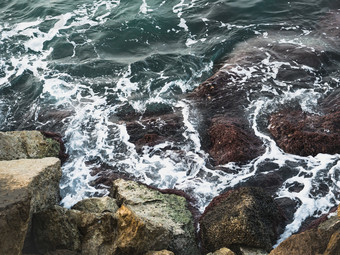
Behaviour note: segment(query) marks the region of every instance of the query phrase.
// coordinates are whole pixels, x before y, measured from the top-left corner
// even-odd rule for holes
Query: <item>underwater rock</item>
[[[289,254],[293,255],[308,254],[314,254],[335,255],[339,254],[340,246],[340,218],[337,216],[333,216],[326,221],[320,224],[317,228],[311,229],[301,233],[293,235],[288,238],[281,243],[275,249],[270,252],[270,255],[284,255]]]
[[[211,142],[211,147],[209,151],[210,156],[212,157],[217,165],[225,164],[229,162],[242,162],[253,159],[260,155],[264,152],[264,148],[260,146],[262,146],[262,142],[259,138],[255,136],[254,132],[249,126],[239,123],[221,118],[216,118],[212,120],[212,124],[209,129],[209,135]]]
[[[143,146],[154,146],[158,144],[166,141],[173,142],[179,142],[184,140],[183,134],[183,118],[179,112],[162,115],[144,118],[140,120],[136,121],[126,122],[126,128],[128,133],[130,137],[129,141],[136,145],[136,150],[140,152]]]
[[[54,205],[59,202],[59,182],[61,175],[60,161],[56,158],[44,158],[42,159],[25,159],[6,161],[0,161],[0,246],[1,254],[20,254],[24,246],[25,235],[30,231],[30,227],[32,214]]]
[[[114,182],[111,195],[116,198],[121,207],[117,212],[118,226],[117,249],[124,254],[142,254],[152,250],[159,250],[166,249],[172,251],[176,254],[188,255],[195,254],[199,254],[195,239],[195,234],[193,218],[190,212],[187,208],[187,203],[186,198],[172,194],[162,194],[161,192],[149,188],[144,185],[131,181],[127,181],[120,179]]]
[[[41,132],[37,131],[11,131],[9,132],[0,132],[0,160],[8,160],[28,158],[58,157],[61,150],[61,146],[60,143],[50,138],[45,137]]]
[[[282,230],[284,219],[276,204],[273,199],[260,188],[247,187],[243,187],[239,189],[229,191],[213,199],[213,200],[206,209],[200,220],[200,236],[203,248],[209,251],[214,251],[220,248],[225,247],[236,249],[242,246],[264,249],[270,251],[279,234]]]
[[[286,109],[271,115],[269,123],[269,130],[280,148],[282,148],[285,152],[298,155],[305,156],[311,155],[314,156],[320,153],[324,153],[331,154],[340,153],[340,111],[329,113],[323,116],[319,115],[306,113],[301,110]]]

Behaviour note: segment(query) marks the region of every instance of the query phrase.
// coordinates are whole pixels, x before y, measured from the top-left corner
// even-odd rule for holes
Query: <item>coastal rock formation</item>
[[[61,146],[59,142],[53,139],[45,137],[41,132],[37,131],[12,131],[10,132],[0,132],[0,160],[8,160],[28,158],[58,157],[61,150]]]
[[[289,153],[304,156],[312,155],[314,156],[320,153],[326,153],[331,154],[340,153],[340,111],[332,112],[325,115],[319,115],[306,113],[301,110],[286,109],[271,115],[269,129],[275,140],[280,148]]]
[[[52,207],[34,214],[33,221],[33,234],[36,248],[40,253],[44,253],[62,250],[77,252],[90,255],[95,254],[101,255],[112,254],[138,254],[143,255],[150,251],[160,251],[154,254],[173,254],[169,253],[160,253],[162,249],[167,249],[177,254],[190,255],[199,253],[195,240],[195,234],[192,216],[190,212],[186,207],[187,203],[185,198],[177,195],[164,194],[132,181],[118,179],[114,183],[111,195],[115,198],[107,197],[86,199],[79,202],[70,209],[66,209],[59,206]]]
[[[283,241],[280,245],[270,252],[270,255],[284,255],[288,254],[292,255],[309,254],[314,254],[335,255],[339,254],[340,248],[340,217],[336,216],[333,216],[327,220],[328,221],[323,222],[317,227],[298,234],[293,235]]]
[[[131,181],[127,181],[121,179],[114,181],[111,194],[116,198],[121,207],[117,212],[118,222],[118,231],[117,248],[124,254],[142,254],[151,250],[156,250],[167,249],[172,251],[176,254],[190,255],[199,253],[195,240],[194,222],[191,214],[187,207],[187,203],[186,198],[172,194],[163,194],[158,191],[150,189],[144,185]]]
[[[200,220],[200,236],[203,248],[209,251],[214,251],[222,247],[226,247],[238,250],[240,246],[244,246],[264,249],[269,251],[276,240],[280,231],[280,224],[283,224],[284,219],[273,199],[259,188],[244,187],[239,189],[230,191],[215,198],[206,209]]]
[[[145,255],[176,255],[172,252],[167,250],[162,250],[160,251],[151,251],[146,253]]]
[[[59,199],[59,180],[61,176],[60,161],[56,158],[45,158],[41,159],[25,159],[6,161],[0,161],[0,246],[1,254],[20,254],[23,248],[26,235],[30,227],[31,218],[33,214],[58,203]]]
[[[58,249],[63,249],[76,252],[81,252],[81,254],[112,254],[115,249],[114,241],[116,237],[117,220],[113,212],[110,213],[112,201],[110,201],[108,210],[103,212],[92,212],[75,210],[70,210],[57,206],[41,212],[34,215],[33,220],[33,233],[35,240],[35,245],[40,253],[44,253]],[[92,203],[93,207],[100,208],[104,202],[99,199],[94,200]],[[95,201],[100,205],[95,206]]]
[[[254,158],[262,154],[264,151],[262,147],[262,142],[246,124],[242,125],[241,123],[235,122],[221,118],[212,119],[212,124],[208,131],[211,143],[209,154],[214,160],[216,165],[225,164],[231,162],[243,162]]]

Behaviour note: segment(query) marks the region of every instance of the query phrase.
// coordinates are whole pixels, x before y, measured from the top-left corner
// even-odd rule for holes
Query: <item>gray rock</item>
[[[73,209],[86,212],[98,213],[107,212],[115,213],[118,209],[119,208],[117,204],[116,200],[110,197],[101,197],[99,198],[90,198],[82,200],[75,204],[72,208]]]
[[[172,251],[176,254],[189,255],[199,253],[195,240],[195,233],[192,215],[187,208],[187,203],[186,198],[172,194],[163,194],[160,192],[149,188],[144,185],[135,182],[118,179],[113,184],[111,195],[116,198],[121,207],[117,212],[118,224],[118,238],[116,244],[118,249],[125,254],[143,254],[151,250],[159,250],[166,249]]]
[[[60,145],[57,141],[51,139],[44,136],[38,131],[12,131],[10,132],[0,132],[0,160],[9,160],[29,158],[59,157]]]
[[[7,161],[0,161],[0,246],[1,254],[20,254],[22,250],[27,232],[29,231],[32,214],[55,204],[59,201],[59,181],[61,176],[60,161],[56,158],[45,158],[43,159],[26,159]]]

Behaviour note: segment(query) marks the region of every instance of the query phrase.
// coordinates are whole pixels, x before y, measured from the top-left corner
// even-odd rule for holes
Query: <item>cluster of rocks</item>
[[[310,250],[312,254],[323,254],[336,255],[339,249],[340,207],[337,216],[333,216],[314,228],[288,238],[272,251],[272,247],[285,226],[286,217],[271,196],[266,193],[260,188],[244,187],[229,191],[215,198],[199,218],[199,231],[197,235],[194,222],[195,218],[189,208],[187,199],[170,191],[160,191],[131,180],[117,179],[113,182],[109,197],[83,199],[70,209],[59,206],[59,183],[61,176],[59,153],[60,145],[58,141],[45,137],[38,131],[0,133],[0,147],[11,146],[18,149],[18,155],[8,148],[8,153],[2,153],[0,164],[0,246],[1,254],[72,254],[106,254],[189,255],[204,254],[217,255],[246,254],[304,254],[300,252]],[[306,243],[302,248],[301,243]]]

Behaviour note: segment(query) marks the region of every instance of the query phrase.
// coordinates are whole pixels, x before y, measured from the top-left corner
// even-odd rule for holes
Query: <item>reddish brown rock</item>
[[[240,162],[250,160],[255,158],[263,153],[262,141],[257,137],[256,137],[254,133],[248,126],[239,124],[234,122],[218,118],[212,120],[212,124],[209,130],[209,135],[211,142],[211,147],[209,153],[214,160],[216,164],[225,164],[229,162]]]
[[[279,147],[288,153],[304,156],[312,155],[314,156],[320,153],[336,154],[340,152],[340,111],[329,113],[323,116],[306,113],[301,110],[296,110],[286,109],[272,115],[270,119],[270,124],[269,129]]]

